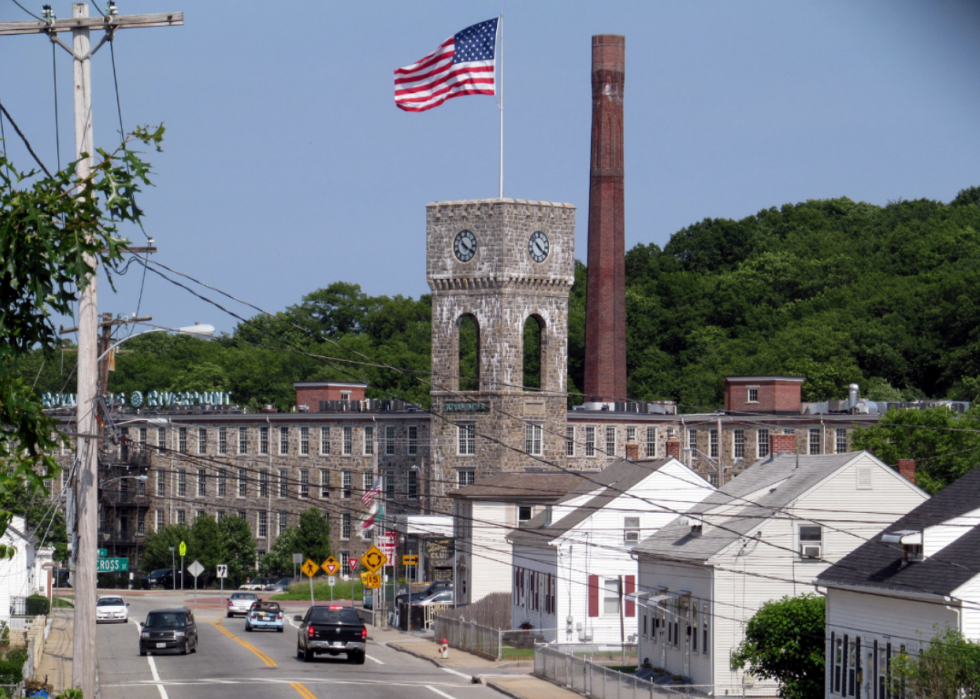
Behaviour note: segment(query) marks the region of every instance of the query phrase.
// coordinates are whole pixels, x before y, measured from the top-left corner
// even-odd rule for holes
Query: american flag
[[[450,37],[433,52],[414,64],[395,70],[395,104],[405,111],[424,111],[438,106],[450,98],[472,94],[495,95],[495,57],[497,18],[470,26]]]
[[[373,500],[380,492],[382,485],[382,477],[379,476],[374,483],[372,487],[364,492],[361,498],[362,503],[366,506],[369,506]]]

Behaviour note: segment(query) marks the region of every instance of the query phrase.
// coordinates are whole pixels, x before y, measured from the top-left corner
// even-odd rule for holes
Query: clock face
[[[477,240],[475,235],[469,230],[462,230],[456,236],[453,245],[453,250],[456,257],[462,262],[469,262],[474,256],[477,249]]]
[[[534,262],[539,263],[543,262],[548,256],[550,248],[549,240],[544,232],[540,231],[535,231],[530,237],[528,245],[528,250],[531,257]]]

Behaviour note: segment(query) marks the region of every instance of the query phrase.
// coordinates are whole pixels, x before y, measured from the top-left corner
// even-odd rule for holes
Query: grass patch
[[[54,596],[52,600],[52,608],[75,608],[72,600],[58,596]]]
[[[505,645],[501,650],[502,658],[534,658],[534,648],[518,648],[510,647]]]
[[[314,600],[319,601],[362,599],[362,585],[359,580],[346,581],[338,580],[332,589],[332,598],[331,594],[331,587],[324,581],[314,580],[313,586]],[[308,582],[298,582],[290,585],[289,591],[269,597],[273,601],[310,601],[310,586]],[[264,596],[261,592],[257,594]]]

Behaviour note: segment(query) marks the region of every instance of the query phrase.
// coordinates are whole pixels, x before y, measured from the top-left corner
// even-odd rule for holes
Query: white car
[[[128,620],[128,611],[129,603],[125,602],[120,596],[102,596],[98,598],[96,613],[96,622],[107,622],[126,623]]]
[[[229,597],[227,605],[227,617],[231,617],[238,614],[246,615],[250,610],[253,604],[258,601],[258,597],[255,593],[245,592],[235,592]]]

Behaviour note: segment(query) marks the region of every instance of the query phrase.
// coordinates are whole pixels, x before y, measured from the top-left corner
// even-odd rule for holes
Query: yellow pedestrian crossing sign
[[[179,555],[182,557],[186,556],[187,548],[187,544],[183,541],[182,540],[179,546]]]
[[[361,557],[360,561],[370,573],[375,573],[385,565],[387,558],[382,551],[375,546],[373,546]]]
[[[311,578],[319,571],[320,567],[314,562],[308,558],[301,568],[302,572]]]

